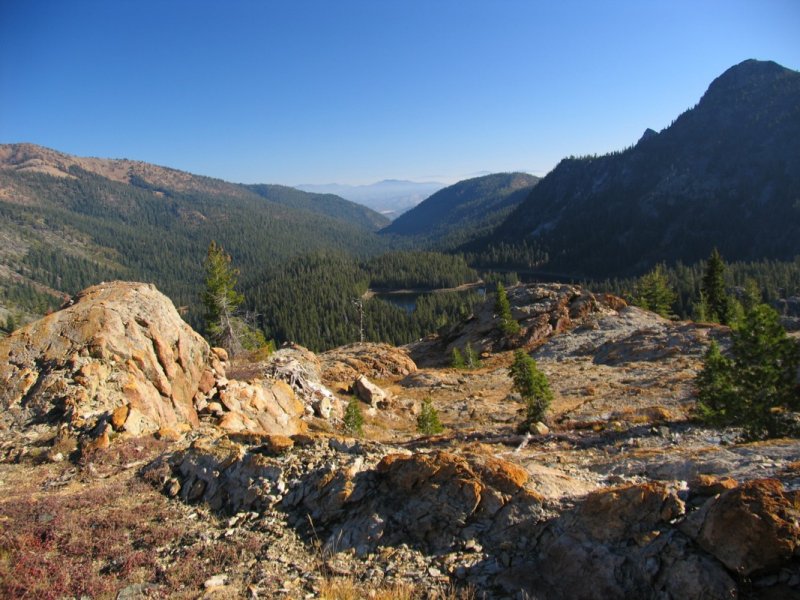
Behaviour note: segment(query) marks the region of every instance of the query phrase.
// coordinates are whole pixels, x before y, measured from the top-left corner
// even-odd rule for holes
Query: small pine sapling
[[[513,388],[522,398],[526,405],[526,418],[522,425],[523,428],[527,428],[532,424],[543,420],[553,398],[553,394],[550,388],[546,375],[539,370],[535,360],[521,349],[517,349],[514,354],[514,360],[509,369],[509,374],[513,382]]]
[[[444,430],[439,418],[438,412],[433,405],[430,397],[426,397],[423,401],[420,413],[417,418],[417,431],[426,435],[431,435],[440,433]]]
[[[451,366],[456,369],[465,369],[466,365],[464,357],[458,348],[454,347],[452,351]]]
[[[355,437],[359,437],[363,436],[363,430],[364,420],[360,406],[360,402],[357,397],[354,396],[350,398],[343,417],[343,428],[346,433]]]
[[[505,289],[502,284],[498,282],[496,290],[495,313],[499,321],[499,327],[502,333],[506,335],[516,335],[519,331],[520,327],[516,320],[511,315],[510,303]]]

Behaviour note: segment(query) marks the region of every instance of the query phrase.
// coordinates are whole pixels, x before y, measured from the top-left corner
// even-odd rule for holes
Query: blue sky
[[[696,103],[711,81],[726,69],[748,58],[769,59],[800,70],[800,0],[655,1],[377,0],[262,0],[101,0],[0,0],[0,142],[32,142],[77,155],[137,159],[238,182],[300,183],[366,183],[391,178],[450,182],[485,172],[521,170],[544,176],[563,156],[607,152],[634,144],[647,126],[659,130]]]

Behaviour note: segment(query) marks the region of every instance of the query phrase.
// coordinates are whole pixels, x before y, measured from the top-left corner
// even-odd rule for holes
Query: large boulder
[[[307,411],[323,419],[342,418],[344,411],[343,403],[322,383],[322,369],[319,360],[315,354],[301,346],[292,344],[286,346],[271,354],[264,364],[264,373],[271,378],[283,381],[290,385],[299,399],[304,403]]]
[[[359,376],[354,383],[352,387],[353,392],[363,401],[374,408],[386,408],[389,404],[390,398],[386,391],[368,380],[365,376]]]
[[[749,482],[725,492],[717,499],[711,500],[697,539],[699,545],[723,563],[730,570],[747,576],[764,571],[776,570],[789,561],[800,545],[800,498],[798,492],[786,492],[779,481],[772,479],[763,479]]]
[[[0,419],[5,428],[21,428],[38,423],[68,424],[78,430],[103,425],[102,420],[108,421],[116,409],[127,407],[117,413],[117,425],[138,434],[182,425],[196,426],[199,420],[192,402],[209,359],[209,345],[183,321],[169,299],[147,283],[112,282],[91,287],[78,294],[70,305],[20,329],[0,342]]]
[[[306,431],[307,427],[301,419],[305,409],[291,387],[286,382],[255,379],[247,382],[232,380],[228,382],[218,395],[221,407],[221,415],[216,424],[226,432],[248,432],[256,434],[269,434],[292,435]]]

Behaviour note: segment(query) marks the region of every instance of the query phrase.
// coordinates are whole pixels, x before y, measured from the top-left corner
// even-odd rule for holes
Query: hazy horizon
[[[666,4],[630,2],[594,3],[574,1],[550,5],[511,0],[490,4],[474,1],[379,3],[366,1],[273,3],[186,1],[168,3],[83,1],[60,3],[33,0],[0,5],[0,142],[31,142],[75,155],[139,160],[240,183],[276,183],[286,185],[366,185],[388,179],[449,184],[485,173],[520,171],[543,177],[565,156],[608,153],[634,144],[647,127],[659,131],[698,101],[710,83],[725,70],[749,58],[773,60],[793,70],[800,66],[800,45],[796,36],[800,4],[791,1],[677,2]]]

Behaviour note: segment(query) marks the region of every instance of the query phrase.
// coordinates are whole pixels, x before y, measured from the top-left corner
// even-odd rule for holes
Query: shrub
[[[444,430],[439,418],[438,412],[433,405],[431,398],[426,397],[423,401],[420,413],[417,418],[417,431],[423,434],[430,435],[440,433]]]
[[[637,280],[632,300],[635,305],[658,314],[669,319],[672,315],[672,305],[675,301],[677,296],[670,286],[664,265],[659,264],[651,271]]]
[[[452,351],[452,355],[451,362],[452,367],[456,369],[466,369],[466,364],[464,358],[462,354],[458,348],[454,347]]]
[[[470,370],[480,368],[482,364],[477,353],[473,348],[470,343],[467,343],[463,353],[457,348],[453,347],[451,362],[452,367],[458,369],[466,369]]]

